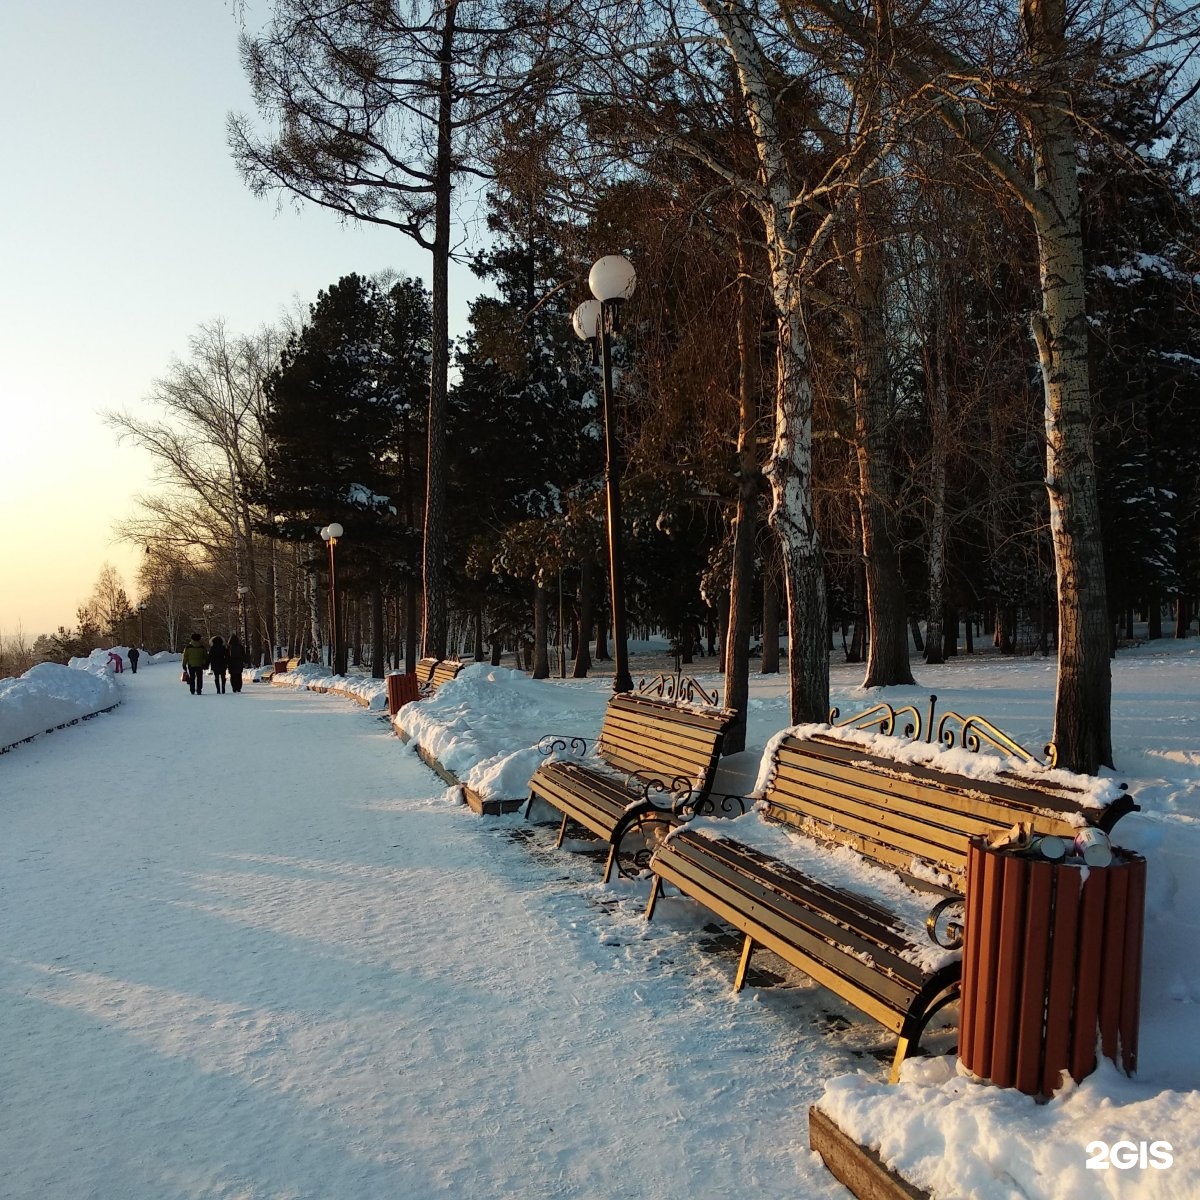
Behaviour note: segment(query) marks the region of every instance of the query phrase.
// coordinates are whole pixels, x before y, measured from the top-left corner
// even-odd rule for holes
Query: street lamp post
[[[341,665],[337,603],[335,563],[335,548],[344,531],[342,526],[336,522],[332,522],[320,531],[329,548],[330,572],[330,619],[331,641],[331,669],[333,674],[344,674]]]
[[[612,336],[620,332],[620,305],[632,295],[636,285],[636,272],[627,259],[618,255],[608,255],[598,260],[591,269],[588,283],[595,299],[584,301],[574,312],[572,322],[578,336],[592,345],[594,363],[598,352],[601,369],[605,456],[606,515],[611,593],[614,668],[613,689],[615,693],[630,692],[634,686],[629,672],[623,566],[621,545],[620,485],[623,466],[616,434],[612,358]]]
[[[143,602],[139,604],[137,609],[139,617],[139,646],[145,646],[144,627],[144,615],[147,605]]]
[[[211,637],[210,620],[213,609],[212,603],[204,603],[203,608],[205,623],[205,637]]]
[[[242,641],[244,648],[248,647],[247,600],[249,589],[248,585],[238,585],[237,590],[239,601]]]

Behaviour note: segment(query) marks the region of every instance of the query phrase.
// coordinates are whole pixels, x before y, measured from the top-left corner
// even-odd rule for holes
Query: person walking
[[[131,647],[128,652],[128,657],[132,673],[136,675],[140,652],[136,645]]]
[[[219,634],[212,638],[209,650],[208,662],[213,674],[217,693],[223,695],[226,691],[226,675],[228,668],[228,653],[223,639]]]
[[[244,649],[237,634],[233,632],[229,639],[227,648],[228,656],[228,665],[230,682],[234,693],[241,693],[243,680],[242,676],[245,663]]]
[[[188,678],[189,687],[191,694],[196,695],[202,694],[204,675],[204,670],[208,660],[208,653],[198,632],[193,632],[188,643],[185,647],[182,658],[183,666]]]

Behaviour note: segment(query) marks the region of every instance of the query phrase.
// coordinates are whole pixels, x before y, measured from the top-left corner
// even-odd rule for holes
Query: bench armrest
[[[581,758],[586,756],[588,752],[588,740],[577,735],[555,734],[547,734],[540,737],[537,747],[539,754],[545,757],[556,753],[563,752],[572,757]]]
[[[642,802],[677,813],[686,808],[695,790],[693,780],[678,775],[665,783],[661,778],[641,772],[632,772],[626,777],[625,784],[630,791],[640,793]]]
[[[947,896],[932,907],[926,919],[926,932],[931,942],[945,949],[959,949],[963,944],[964,936],[964,898],[960,896]]]
[[[686,805],[690,815],[699,816],[733,817],[736,811],[737,815],[744,815],[756,801],[754,798],[736,794],[711,792],[696,797],[692,802]]]

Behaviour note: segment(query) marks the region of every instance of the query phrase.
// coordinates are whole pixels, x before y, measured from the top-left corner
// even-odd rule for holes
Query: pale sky
[[[389,269],[429,280],[428,257],[395,231],[343,227],[335,216],[310,205],[300,212],[252,197],[233,165],[224,139],[227,112],[253,109],[237,56],[237,24],[230,0],[109,1],[53,0],[44,4],[0,0],[0,151],[5,173],[0,192],[0,514],[5,539],[0,564],[0,634],[34,636],[72,625],[106,561],[117,567],[135,603],[137,548],[116,542],[112,525],[134,511],[133,496],[150,486],[151,462],[141,450],[119,446],[99,415],[103,410],[137,408],[174,357],[186,358],[189,338],[202,323],[221,318],[232,334],[253,332],[351,271],[369,275]],[[452,323],[461,327],[473,278],[463,269],[452,275]]]

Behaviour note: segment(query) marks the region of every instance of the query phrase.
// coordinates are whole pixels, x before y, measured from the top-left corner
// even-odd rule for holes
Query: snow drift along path
[[[166,665],[125,678],[126,701],[114,713],[28,744],[0,762],[0,1198],[152,1200],[199,1197],[343,1200],[528,1197],[834,1196],[842,1194],[807,1150],[806,1109],[827,1076],[853,1068],[846,1046],[831,1049],[823,1020],[806,1027],[791,1001],[729,995],[730,963],[699,952],[679,921],[641,922],[640,892],[600,887],[595,863],[545,851],[518,818],[487,821],[448,801],[438,782],[375,718],[345,701],[249,684],[242,694],[191,696]]]

